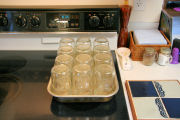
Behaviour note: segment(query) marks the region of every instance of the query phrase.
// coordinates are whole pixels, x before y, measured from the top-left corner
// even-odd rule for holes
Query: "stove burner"
[[[6,57],[0,58],[0,67],[1,65],[0,70],[0,74],[3,74],[10,73],[14,72],[18,70],[26,65],[27,61],[25,58],[18,56],[10,56]]]
[[[1,93],[0,100],[0,105],[4,103],[5,102],[11,101],[15,99],[18,95],[21,89],[22,85],[21,81],[16,77],[12,75],[0,75],[0,95]]]

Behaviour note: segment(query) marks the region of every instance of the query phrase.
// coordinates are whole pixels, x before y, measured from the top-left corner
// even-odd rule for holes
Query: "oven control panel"
[[[80,14],[78,13],[47,13],[46,16],[46,20],[47,20],[46,24],[48,28],[55,28],[62,29],[75,28],[79,28],[80,26]]]
[[[87,9],[0,9],[0,32],[64,32],[68,31],[73,32],[106,32],[119,31],[120,23],[120,13],[119,8],[103,8],[89,9],[85,8]]]
[[[114,11],[91,11],[93,12],[86,13],[85,22],[86,20],[85,27],[86,29],[93,30],[99,29],[100,30],[104,30],[115,29],[117,25],[118,27],[119,23],[119,18],[118,14]]]

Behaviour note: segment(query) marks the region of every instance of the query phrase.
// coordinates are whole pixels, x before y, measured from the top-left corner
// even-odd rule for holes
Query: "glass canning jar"
[[[154,48],[149,47],[145,48],[145,50],[143,56],[143,64],[147,66],[151,66],[156,60],[157,56],[157,53]]]

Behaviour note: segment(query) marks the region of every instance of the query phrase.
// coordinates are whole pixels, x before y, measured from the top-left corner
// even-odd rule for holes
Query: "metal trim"
[[[94,34],[107,33],[117,33],[118,35],[117,31],[115,32],[1,32],[0,35],[14,34],[17,35],[31,34]]]

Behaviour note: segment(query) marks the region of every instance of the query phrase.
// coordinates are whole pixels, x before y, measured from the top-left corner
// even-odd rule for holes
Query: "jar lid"
[[[161,53],[166,54],[170,54],[171,52],[170,48],[166,47],[162,47],[160,50]]]
[[[151,47],[147,47],[146,49],[145,47],[145,52],[152,53],[156,52],[155,51],[155,49]]]

